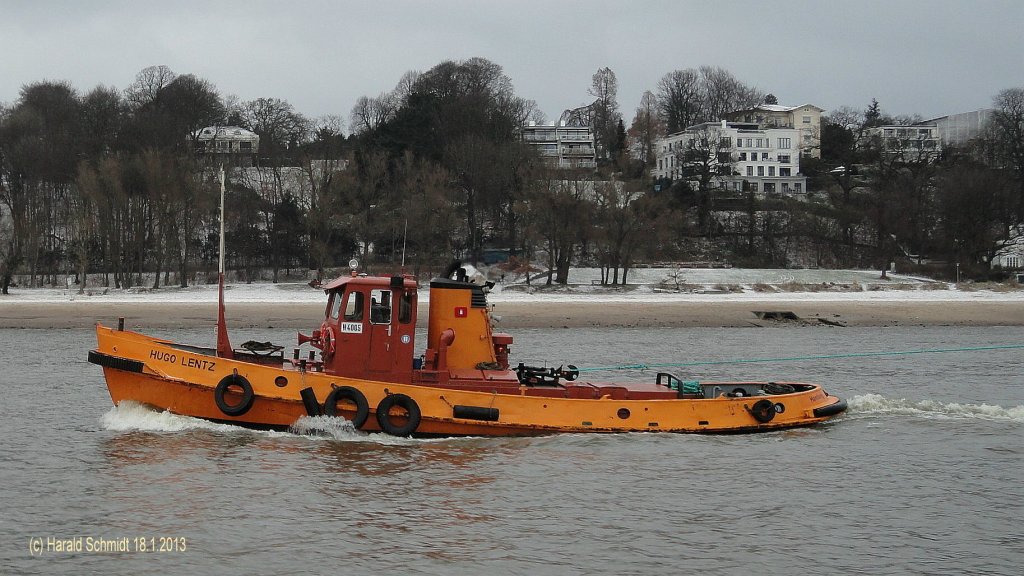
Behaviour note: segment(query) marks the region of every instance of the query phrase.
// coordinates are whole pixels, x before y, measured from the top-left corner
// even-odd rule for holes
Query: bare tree
[[[704,115],[703,121],[716,121],[722,119],[730,112],[753,107],[762,102],[764,97],[763,93],[754,87],[746,85],[726,70],[718,67],[702,66],[700,72],[703,84]]]
[[[419,77],[421,73],[419,71],[411,70],[404,73],[395,87],[391,94],[397,105],[403,105],[407,103],[409,97],[412,93]]]
[[[396,99],[391,94],[383,93],[374,98],[361,96],[353,107],[350,116],[350,124],[354,133],[359,134],[369,132],[393,119],[396,109]]]
[[[666,133],[670,134],[678,132],[690,126],[697,124],[704,115],[702,90],[699,75],[695,69],[673,71],[665,75],[659,82],[657,90],[657,100],[661,117]]]
[[[638,160],[646,167],[652,166],[656,160],[655,148],[655,140],[664,131],[658,113],[658,103],[654,94],[649,91],[645,91],[636,110],[633,121],[628,133],[631,142],[630,146]]]
[[[241,111],[242,125],[260,136],[260,157],[266,159],[273,165],[279,165],[293,148],[306,139],[309,129],[309,124],[305,117],[295,111],[292,105],[284,100],[273,98],[259,98],[243,104]]]
[[[580,246],[588,241],[591,230],[593,203],[588,199],[593,195],[594,183],[592,179],[564,179],[564,175],[556,170],[547,170],[542,177],[531,181],[529,201],[529,223],[535,227],[536,236],[540,238],[547,253],[548,263],[547,283],[567,284],[569,269]]]
[[[725,185],[725,177],[732,175],[732,153],[734,146],[731,138],[723,136],[717,124],[706,123],[698,129],[687,131],[687,135],[680,143],[676,153],[676,160],[680,168],[680,180],[676,187],[682,197],[691,193],[695,195],[700,233],[710,236],[714,234],[711,217],[714,207],[715,197]]]
[[[1017,219],[1018,223],[1024,222],[1024,88],[1012,88],[1001,91],[994,99],[994,111],[992,121],[996,139],[996,148],[1002,160],[1013,169],[1016,175],[1018,188]]]
[[[138,108],[156,100],[160,91],[170,84],[177,76],[170,68],[164,65],[146,67],[138,73],[135,80],[125,91],[125,98],[133,108]]]
[[[698,69],[676,70],[667,74],[659,83],[657,95],[662,117],[667,133],[674,133],[700,123],[721,120],[727,113],[737,110],[752,107],[762,102],[764,97],[762,92],[741,82],[728,71],[717,67],[703,66]]]
[[[614,73],[610,68],[606,67],[598,70],[592,77],[592,85],[588,92],[596,99],[593,103],[593,124],[595,136],[595,146],[599,158],[610,159],[618,155],[616,132],[617,127],[621,120],[621,114],[618,109],[617,95],[618,83]]]

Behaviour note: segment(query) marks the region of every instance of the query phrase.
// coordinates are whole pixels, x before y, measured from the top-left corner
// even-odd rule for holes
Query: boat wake
[[[245,431],[245,429],[226,424],[217,423],[197,418],[174,414],[167,411],[159,411],[147,405],[129,400],[125,400],[105,413],[100,420],[102,427],[107,430],[122,432],[132,431],[155,432],[178,432],[194,430],[204,430],[228,433],[238,431]]]
[[[351,421],[340,417],[320,416],[301,416],[289,429],[290,433],[303,436],[324,438],[341,441],[354,440],[366,440],[368,435],[364,432],[356,430]]]
[[[890,399],[878,394],[866,394],[852,397],[849,401],[849,412],[851,416],[875,414],[889,414],[958,419],[976,419],[994,421],[1004,421],[1024,423],[1024,406],[1007,407],[985,404],[970,404],[946,403],[929,400],[914,401],[905,399]]]
[[[369,442],[377,444],[396,445],[436,442],[440,439],[419,439],[395,437],[382,434],[369,434],[355,429],[351,421],[341,418],[322,416],[311,417],[307,416],[300,417],[287,431],[259,430],[156,410],[150,406],[129,400],[125,400],[105,413],[100,420],[101,426],[106,430],[118,432],[184,432],[200,430],[226,434],[245,434],[276,438],[298,438],[347,442]]]
[[[302,417],[287,431],[259,430],[187,416],[157,410],[145,404],[127,400],[112,408],[101,417],[101,426],[107,430],[121,432],[139,431],[146,432],[181,432],[201,430],[227,434],[250,434],[271,437],[301,437],[345,441],[365,441],[368,435],[355,429],[350,421],[341,418],[325,417]]]

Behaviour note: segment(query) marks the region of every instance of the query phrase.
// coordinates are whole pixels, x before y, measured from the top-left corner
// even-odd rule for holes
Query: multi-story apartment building
[[[886,157],[907,162],[934,161],[938,159],[942,149],[942,143],[937,126],[933,124],[917,124],[915,125],[891,125],[872,127],[865,132],[865,136],[870,139],[877,139]]]
[[[212,164],[224,164],[228,166],[251,167],[258,152],[259,144],[259,135],[244,128],[233,126],[213,126],[201,129],[190,139],[194,147],[194,152]]]
[[[531,121],[527,126],[523,127],[523,140],[537,149],[542,157],[554,166],[561,168],[592,168],[596,166],[596,154],[593,130],[588,126],[567,126],[563,123],[555,124],[537,124]]]
[[[799,133],[797,140],[799,151],[804,155],[816,158],[820,157],[821,116],[824,110],[811,104],[806,104],[798,106],[788,106],[768,104],[761,104],[749,109],[735,111],[727,115],[727,120],[757,124],[762,128],[786,128],[797,129]]]
[[[692,165],[694,156],[703,156],[713,163],[715,187],[736,191],[752,191],[764,194],[801,194],[806,192],[806,178],[800,174],[800,130],[792,128],[762,128],[756,123],[728,122],[724,120],[719,123],[706,123],[691,127],[658,140],[655,145],[657,156],[653,176],[659,179],[678,180],[692,177],[693,170],[686,170],[688,162]]]

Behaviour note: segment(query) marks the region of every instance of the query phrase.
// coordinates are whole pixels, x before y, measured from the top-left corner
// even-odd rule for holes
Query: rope
[[[698,361],[677,363],[639,364],[624,364],[612,366],[579,368],[579,372],[607,371],[620,370],[645,370],[657,368],[684,367],[716,365],[754,363],[762,363],[832,359],[856,358],[954,352],[965,352],[1020,349],[1024,348],[1024,344],[1016,344],[1012,345],[1002,345],[971,347],[947,348],[939,348],[899,351],[850,353],[785,357]]]

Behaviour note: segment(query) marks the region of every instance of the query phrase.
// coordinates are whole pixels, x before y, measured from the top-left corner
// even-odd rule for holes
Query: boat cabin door
[[[416,297],[415,288],[405,288],[399,281],[397,286],[350,286],[344,295],[344,302],[341,306],[338,339],[338,360],[335,371],[340,375],[406,383],[411,377],[413,352],[415,344],[415,315]]]

